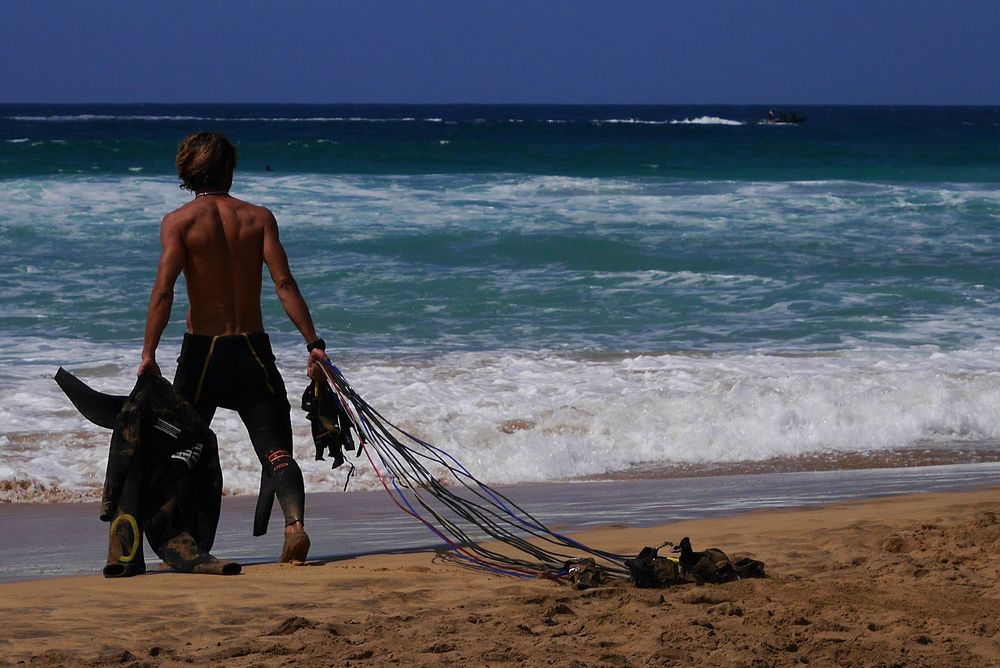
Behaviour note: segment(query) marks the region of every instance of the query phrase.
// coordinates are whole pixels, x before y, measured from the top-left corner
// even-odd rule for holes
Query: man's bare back
[[[199,197],[168,215],[163,222],[163,234],[169,242],[182,244],[185,252],[184,272],[190,306],[187,319],[188,331],[195,334],[226,335],[263,331],[260,302],[265,239],[277,233],[273,215],[265,208],[252,205],[231,196],[210,195]]]
[[[293,278],[273,214],[266,208],[254,205],[224,193],[205,193],[164,217],[160,232],[162,250],[155,283],[151,294],[142,362],[139,371],[155,366],[155,351],[170,314],[176,280],[180,273],[184,273],[189,301],[187,324],[189,333],[216,336],[264,331],[260,304],[263,265],[267,266],[279,298],[289,317],[308,342],[318,339],[308,309]]]

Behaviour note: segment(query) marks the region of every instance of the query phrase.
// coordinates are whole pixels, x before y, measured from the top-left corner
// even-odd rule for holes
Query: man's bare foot
[[[302,522],[296,522],[285,527],[285,534],[284,545],[279,559],[280,563],[305,562],[310,546],[310,540],[303,527]]]

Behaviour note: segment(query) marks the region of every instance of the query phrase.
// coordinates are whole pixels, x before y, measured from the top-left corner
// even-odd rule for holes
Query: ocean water
[[[127,393],[133,381],[158,249],[158,220],[191,197],[178,188],[172,162],[177,144],[189,131],[222,130],[239,145],[240,163],[232,193],[273,209],[295,273],[331,355],[360,393],[392,421],[448,450],[483,479],[496,483],[590,478],[675,467],[940,450],[976,455],[1000,450],[1000,108],[797,107],[809,120],[801,126],[760,126],[766,107],[729,107],[0,105],[0,500],[94,499],[102,485],[108,433],[82,420],[50,378],[61,364],[105,392]],[[297,397],[305,386],[303,346],[265,280],[264,314],[291,397],[297,451],[311,492],[340,489],[346,472],[316,461]],[[254,493],[259,467],[236,415],[220,410],[216,420],[228,493]],[[158,357],[168,376],[182,335],[186,299],[181,287]],[[377,483],[365,464],[350,484],[361,490]]]

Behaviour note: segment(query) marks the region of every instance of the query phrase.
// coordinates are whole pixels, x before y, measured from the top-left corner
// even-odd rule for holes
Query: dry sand
[[[734,666],[1000,666],[1000,488],[974,492],[917,495],[805,510],[757,512],[728,518],[690,521],[649,529],[610,528],[578,534],[588,544],[626,553],[690,535],[696,549],[717,545],[732,556],[751,556],[765,561],[770,578],[715,585],[687,584],[661,590],[641,590],[622,584],[581,591],[547,580],[520,581],[461,569],[428,552],[371,556],[299,566],[270,564],[246,567],[243,576],[225,577],[157,573],[126,580],[107,580],[94,576],[27,581],[0,585],[0,648],[4,662],[34,665],[165,665],[284,666],[469,665],[642,666],[695,665]]]

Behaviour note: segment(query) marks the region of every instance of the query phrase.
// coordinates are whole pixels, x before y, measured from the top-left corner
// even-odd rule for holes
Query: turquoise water
[[[488,479],[505,482],[597,475],[638,465],[759,460],[777,456],[922,447],[928,443],[994,443],[1000,439],[1000,192],[1000,108],[799,108],[810,120],[798,127],[757,125],[767,109],[750,107],[366,106],[4,106],[0,112],[0,442],[8,449],[0,480],[27,481],[29,499],[52,493],[87,494],[101,474],[100,446],[48,380],[61,363],[107,390],[126,391],[136,362],[157,254],[158,219],[191,196],[177,188],[171,165],[177,142],[188,132],[210,128],[228,133],[242,154],[233,192],[275,211],[294,270],[337,361],[358,389],[387,413],[458,453]],[[298,373],[301,343],[268,290],[264,314],[286,376]],[[235,422],[224,416],[214,426],[230,441],[227,484],[233,492],[249,491],[257,479]],[[87,456],[60,464],[39,455],[69,431]],[[183,326],[183,298],[179,299],[160,354],[167,372]],[[312,485],[326,486],[334,473],[307,470]],[[297,421],[297,446],[309,453],[304,421]]]

